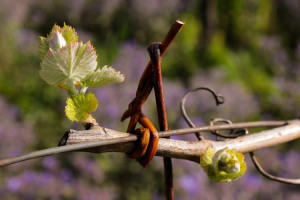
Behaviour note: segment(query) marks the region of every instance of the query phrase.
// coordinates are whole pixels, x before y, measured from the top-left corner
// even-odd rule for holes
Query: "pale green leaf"
[[[74,28],[65,24],[63,25],[65,26],[61,27],[57,25],[54,25],[49,35],[46,36],[48,37],[40,37],[40,41],[39,52],[40,57],[43,58],[48,51],[51,46],[53,51],[57,49],[52,47],[62,47],[69,44],[76,42],[78,42],[78,36]],[[56,44],[56,41],[60,42],[63,41],[67,44],[63,45]],[[52,43],[52,45],[49,45],[49,43]]]
[[[78,42],[78,36],[74,28],[72,28],[72,27],[65,24],[64,23],[64,27],[62,29],[61,27],[61,32],[63,36],[67,43],[68,44],[75,42]]]
[[[82,94],[76,95],[73,96],[68,98],[66,102],[67,103],[65,109],[66,116],[72,121],[76,121],[81,122],[87,119],[90,115],[90,113],[94,112],[97,108],[98,104],[98,101],[96,97],[92,93],[88,93],[87,95]]]
[[[40,37],[39,53],[40,58],[43,58],[48,50],[49,50],[49,43],[47,39],[48,38],[42,37]]]
[[[77,110],[72,99],[72,98],[69,97],[68,99],[67,97],[65,109],[65,113],[69,120],[73,121],[77,121],[76,116],[76,112],[77,114],[76,110]]]
[[[47,82],[48,84],[57,86],[65,83],[69,79],[74,83],[78,82],[83,81],[93,73],[97,66],[97,57],[96,52],[90,43],[82,44],[82,42],[77,43],[72,43],[66,46],[55,51],[51,49],[47,52],[42,61],[41,66],[40,74],[41,78]]]
[[[58,31],[57,31],[52,35],[54,36],[49,39],[49,47],[53,50],[55,51],[56,50],[66,46],[67,44],[67,43],[65,39],[62,34]]]
[[[87,78],[87,80],[83,82],[83,85],[90,87],[99,87],[112,84],[119,83],[124,81],[124,75],[120,72],[111,67],[104,66],[103,68],[99,69],[96,70],[91,76]]]
[[[61,27],[57,25],[54,25],[49,35],[47,35],[47,39],[48,41],[55,36],[57,32],[61,33],[63,37],[66,41],[67,44],[72,44],[70,43],[78,42],[78,36],[74,28],[65,24],[63,25],[65,26]]]

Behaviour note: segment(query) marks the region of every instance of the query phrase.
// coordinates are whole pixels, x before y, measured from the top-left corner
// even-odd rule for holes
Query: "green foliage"
[[[86,80],[82,82],[82,86],[97,87],[101,87],[107,85],[123,82],[124,80],[124,75],[114,69],[115,68],[105,66],[103,68],[95,70],[92,75],[89,76]]]
[[[242,176],[243,176],[246,171],[247,167],[243,154],[240,153],[226,148],[215,152],[215,150],[211,148],[208,148],[204,154],[200,156],[200,164],[210,179],[217,182],[228,182],[236,179]]]
[[[243,50],[233,51],[227,47],[225,43],[225,39],[223,34],[216,34],[213,38],[210,46],[209,44],[207,61],[213,66],[217,66],[224,69],[227,75],[228,79],[238,82],[248,89],[253,91],[261,100],[266,101],[270,95],[277,91],[273,83],[272,77],[266,69],[265,62],[262,60],[257,60],[257,55],[251,51],[247,51]]]
[[[91,117],[90,113],[95,111],[98,105],[98,101],[94,95],[90,93],[86,95],[85,94],[88,87],[98,87],[121,82],[124,81],[124,75],[117,71],[111,67],[104,66],[102,69],[97,68],[97,57],[95,49],[90,42],[83,44],[82,42],[78,42],[78,37],[75,31],[72,27],[65,25],[61,28],[55,24],[51,32],[47,37],[40,37],[40,57],[42,58],[40,74],[41,78],[51,85],[65,89],[71,97],[67,99],[67,103],[65,110],[67,117],[72,121],[82,122],[93,117]],[[81,85],[81,91],[77,86]]]
[[[73,28],[64,24],[64,27],[61,27],[57,25],[54,25],[50,33],[47,37],[48,38],[42,37],[40,37],[40,44],[39,49],[40,57],[43,58],[46,53],[49,49],[50,47],[52,50],[56,50],[65,46],[72,43],[78,42],[78,38],[77,34]]]
[[[55,51],[50,48],[44,57],[41,66],[40,75],[48,84],[56,86],[62,85],[66,85],[68,89],[72,86],[67,84],[74,84],[80,82],[84,80],[93,73],[97,66],[97,57],[94,49],[89,42],[85,44],[81,43],[72,43],[66,46]]]
[[[85,120],[90,117],[90,113],[94,112],[97,109],[98,105],[98,101],[94,94],[90,93],[89,93],[86,95],[82,94],[74,95],[73,96],[68,98],[66,102],[65,112],[67,117],[72,121],[78,121],[80,122]]]

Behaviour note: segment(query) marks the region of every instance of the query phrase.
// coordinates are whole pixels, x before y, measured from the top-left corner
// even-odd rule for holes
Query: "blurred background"
[[[163,67],[164,85],[169,123],[172,129],[187,127],[180,113],[179,105],[182,97],[189,89],[201,86],[210,87],[225,96],[227,103],[217,108],[208,94],[201,92],[190,97],[187,102],[187,112],[198,126],[208,124],[211,118],[223,117],[236,122],[256,120],[282,120],[296,118],[300,113],[300,19],[300,2],[296,0],[267,0],[263,1],[247,0],[184,0],[146,1],[132,0],[56,0],[50,1],[28,0],[0,0],[0,158],[7,158],[40,149],[56,146],[63,133],[71,128],[78,128],[64,117],[64,110],[66,95],[63,91],[48,85],[38,76],[40,61],[38,54],[39,36],[48,34],[55,23],[61,25],[65,23],[74,27],[82,40],[86,42],[90,40],[97,50],[99,66],[111,65],[126,75],[125,83],[105,87],[94,91],[100,101],[100,105],[95,115],[100,125],[125,132],[128,121],[121,123],[120,118],[135,94],[139,78],[148,61],[147,46],[154,41],[161,41],[176,19],[185,22],[185,26],[163,57]],[[122,154],[110,153],[100,155],[84,153],[68,153],[27,161],[0,169],[0,198],[9,200],[20,199],[81,199],[85,200],[100,199],[164,199],[163,166],[161,158],[155,158],[145,170],[135,161]],[[216,183],[209,181],[198,164],[180,160],[173,160],[175,193],[177,199],[298,199],[300,194],[299,186],[285,185],[265,179],[256,170],[246,155],[249,169],[245,176],[231,183]],[[283,145],[257,152],[263,164],[272,174],[293,178],[300,177],[299,168],[300,164],[299,145],[296,141]],[[152,120],[156,121],[155,103],[153,94],[145,105],[144,111]],[[188,140],[195,139],[192,135],[180,137]]]

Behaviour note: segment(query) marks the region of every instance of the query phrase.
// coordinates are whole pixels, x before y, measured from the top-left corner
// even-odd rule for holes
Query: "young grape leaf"
[[[61,27],[56,25],[54,25],[50,33],[46,38],[44,37],[40,37],[39,54],[42,59],[48,51],[51,46],[50,43],[52,43],[52,47],[55,46],[57,46],[56,42],[62,39],[67,44],[63,45],[63,46],[76,42],[78,42],[78,38],[77,33],[76,33],[74,28],[65,24],[63,25],[65,26]],[[55,49],[57,48],[53,49],[51,50],[57,50]]]
[[[89,117],[91,112],[93,112],[97,109],[98,105],[98,101],[96,97],[92,93],[88,93],[87,95],[82,94],[76,95],[73,96],[68,98],[66,102],[67,104],[65,108],[65,112],[67,117],[72,121],[76,121],[81,122],[85,120]]]
[[[49,41],[49,46],[52,50],[56,51],[56,50],[61,48],[67,45],[67,43],[62,34],[58,31],[56,31]]]
[[[104,66],[103,68],[99,69],[98,69],[82,83],[84,86],[93,87],[100,87],[111,84],[119,83],[124,81],[124,75],[120,72],[111,67]]]
[[[48,50],[49,50],[49,42],[47,38],[43,37],[39,37],[40,39],[39,50],[39,54],[40,58],[43,58]]]
[[[85,44],[80,42],[78,43],[72,43],[66,46],[55,51],[51,49],[47,52],[42,61],[41,66],[40,74],[41,78],[51,85],[57,86],[63,84],[68,80],[74,83],[83,81],[93,73],[97,66],[97,57],[96,52],[93,47],[89,42]]]

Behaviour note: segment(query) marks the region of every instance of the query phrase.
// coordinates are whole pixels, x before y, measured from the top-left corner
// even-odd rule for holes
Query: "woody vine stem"
[[[165,137],[200,132],[206,133],[218,130],[230,130],[240,128],[271,127],[275,127],[279,126],[280,127],[259,133],[254,133],[250,135],[240,137],[235,140],[221,141],[213,142],[211,141],[189,142],[174,140],[167,141],[169,140],[161,140],[158,149],[157,155],[185,159],[197,162],[199,161],[198,152],[191,153],[193,150],[189,152],[185,152],[184,145],[179,153],[173,146],[180,147],[181,144],[185,144],[196,149],[204,150],[208,146],[212,144],[216,145],[220,148],[225,145],[231,146],[235,146],[239,145],[238,148],[243,153],[283,143],[300,138],[300,120],[293,120],[291,121],[270,121],[248,122],[210,126],[206,126],[158,132],[160,137]],[[122,152],[126,153],[130,151],[134,148],[134,143],[137,139],[137,136],[129,133],[120,132],[104,128],[101,129],[76,131],[77,130],[71,130],[65,133],[59,144],[60,146],[37,151],[24,155],[0,160],[0,167],[6,166],[28,160],[61,153],[76,151],[82,151],[95,153],[114,152]],[[240,143],[242,141],[245,143]]]

